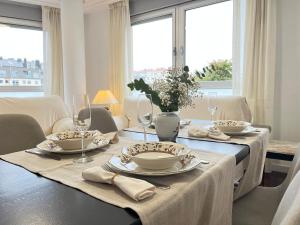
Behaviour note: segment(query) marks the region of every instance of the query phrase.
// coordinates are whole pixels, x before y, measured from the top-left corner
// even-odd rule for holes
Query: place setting
[[[91,108],[89,98],[87,95],[74,95],[72,103],[72,130],[68,130],[55,133],[48,135],[44,141],[38,144],[35,148],[27,150],[25,152],[60,160],[58,159],[62,158],[57,155],[59,154],[64,155],[68,155],[77,154],[81,153],[81,157],[74,159],[73,161],[78,164],[87,163],[93,161],[92,157],[87,156],[86,153],[97,149],[102,149],[112,143],[118,142],[117,132],[107,133],[109,134],[103,134],[97,130],[88,130],[91,126]]]
[[[223,141],[228,141],[232,138],[245,137],[252,134],[256,134],[260,131],[256,128],[251,126],[251,123],[243,121],[229,120],[215,120],[217,121],[212,121],[211,124],[207,125],[192,125],[187,128],[186,129],[187,135],[188,137],[199,138],[206,138],[218,140]],[[181,136],[185,136],[184,132],[183,132],[179,135]]]
[[[113,156],[106,164],[109,168],[115,171],[124,173],[128,174],[148,176],[163,176],[183,173],[192,170],[196,168],[200,165],[202,161],[190,150],[184,146],[179,144],[167,142],[147,142],[149,143],[136,144],[123,148],[120,155]]]

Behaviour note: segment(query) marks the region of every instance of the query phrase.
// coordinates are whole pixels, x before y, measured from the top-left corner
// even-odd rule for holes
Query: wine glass
[[[84,94],[83,95],[79,95],[73,96],[72,113],[74,129],[80,133],[81,139],[81,147],[82,153],[80,158],[74,160],[74,163],[82,164],[87,163],[92,161],[94,160],[90,157],[86,156],[84,149],[84,139],[86,131],[90,128],[91,124],[91,114],[90,103],[88,95]]]
[[[216,92],[208,92],[208,110],[210,114],[211,118],[211,122],[212,121],[214,120],[214,116],[218,108],[216,104],[216,100],[217,94]]]
[[[146,143],[147,139],[146,132],[146,127],[148,127],[151,125],[153,117],[153,113],[152,98],[150,94],[141,94],[138,96],[137,107],[137,119],[140,124],[143,128],[144,132],[144,140]]]

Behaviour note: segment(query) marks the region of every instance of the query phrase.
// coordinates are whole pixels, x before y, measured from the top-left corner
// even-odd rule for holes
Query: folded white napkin
[[[112,132],[104,134],[103,135],[103,136],[109,139],[111,144],[115,144],[119,142],[119,140],[118,133],[116,132]]]
[[[110,172],[109,172],[105,170],[100,167],[92,167],[83,171],[82,174],[83,179],[90,181],[103,183],[114,184],[130,197],[135,200],[138,201],[145,199],[154,195],[155,193],[155,186],[143,180],[141,180],[124,176]]]
[[[206,137],[218,140],[226,141],[230,139],[230,136],[226,135],[218,129],[214,127],[207,129],[201,127],[197,127],[193,126],[188,129],[188,135],[191,137],[206,138]]]

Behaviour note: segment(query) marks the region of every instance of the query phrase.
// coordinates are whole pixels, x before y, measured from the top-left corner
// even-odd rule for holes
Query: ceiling
[[[15,2],[16,4],[21,3],[23,3],[35,5],[41,5],[46,6],[55,7],[59,8],[60,6],[60,0],[0,0],[0,2]],[[87,8],[94,7],[94,6],[115,1],[116,0],[82,0],[84,3],[84,7]]]

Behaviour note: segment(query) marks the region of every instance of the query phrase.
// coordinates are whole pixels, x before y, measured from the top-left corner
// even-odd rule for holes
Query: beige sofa
[[[0,114],[24,114],[32,116],[39,123],[43,130],[46,135],[52,133],[53,129],[63,122],[65,120],[70,121],[70,115],[67,107],[59,96],[50,96],[48,97],[21,98],[0,98]]]

